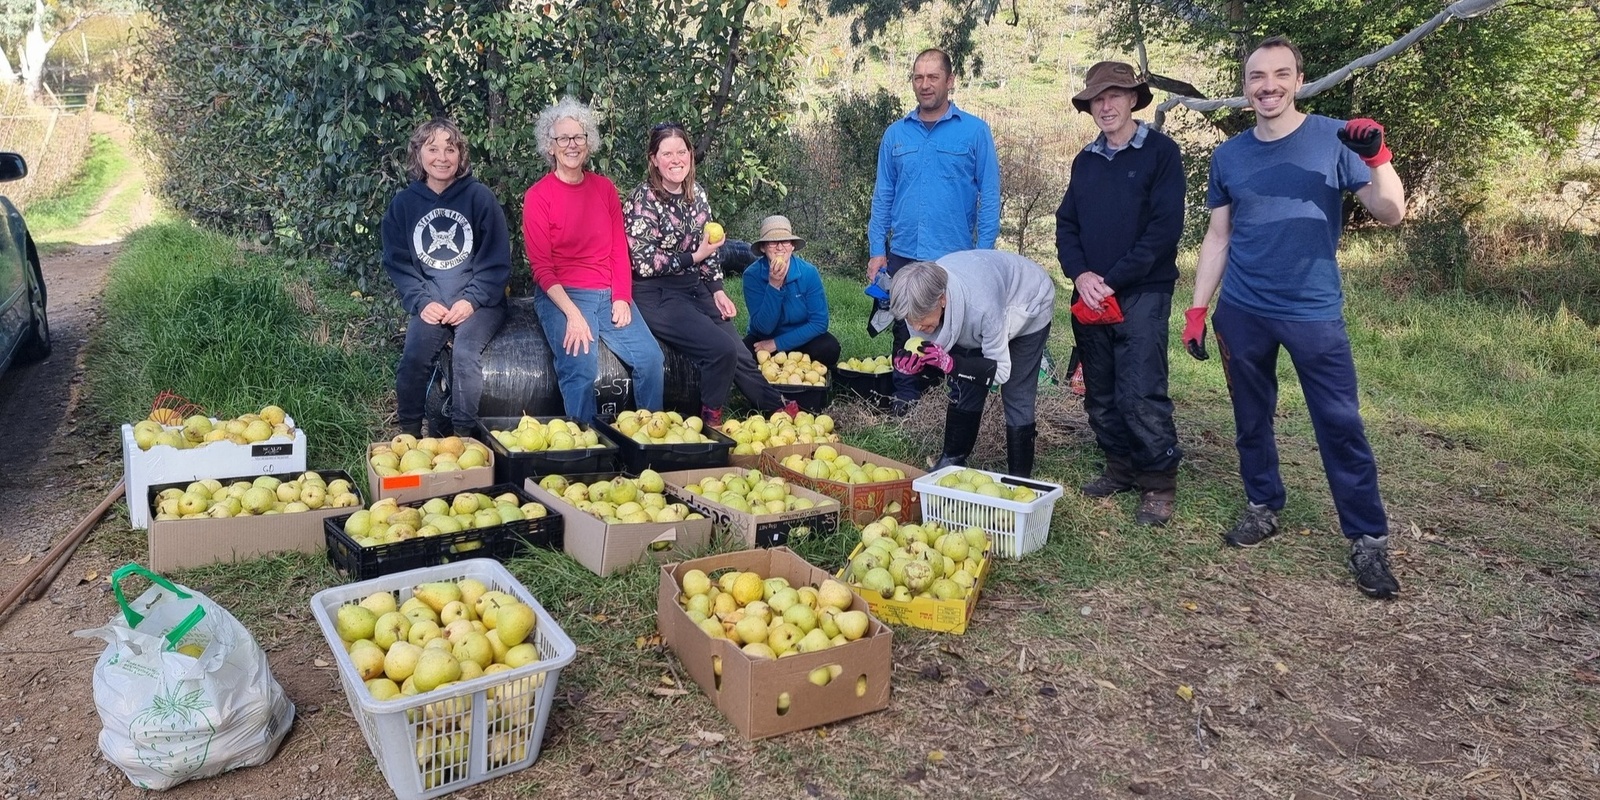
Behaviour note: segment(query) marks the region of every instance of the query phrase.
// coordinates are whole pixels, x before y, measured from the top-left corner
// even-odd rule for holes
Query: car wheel
[[[52,353],[52,346],[49,329],[46,304],[46,295],[40,267],[36,255],[30,259],[34,280],[29,292],[29,305],[31,321],[29,329],[18,350],[17,363],[34,363],[45,359]]]

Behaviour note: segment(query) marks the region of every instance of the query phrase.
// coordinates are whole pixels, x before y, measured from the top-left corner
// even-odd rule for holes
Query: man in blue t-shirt
[[[1223,537],[1229,546],[1251,547],[1278,533],[1277,514],[1286,502],[1272,426],[1277,403],[1278,349],[1287,350],[1298,374],[1342,532],[1352,542],[1348,564],[1361,591],[1371,597],[1391,598],[1400,592],[1387,561],[1388,523],[1377,486],[1377,468],[1360,417],[1355,369],[1342,312],[1342,294],[1336,257],[1344,192],[1352,192],[1376,221],[1396,225],[1405,215],[1404,188],[1392,165],[1381,125],[1369,119],[1336,120],[1296,110],[1295,95],[1303,83],[1302,54],[1287,38],[1275,37],[1263,41],[1246,59],[1243,93],[1256,115],[1255,126],[1222,144],[1213,154],[1207,199],[1212,214],[1199,257],[1193,305],[1187,312],[1183,340],[1192,356],[1203,360],[1206,308],[1220,281],[1222,291],[1213,320],[1233,405],[1241,475],[1249,503],[1235,526]]]
[[[918,105],[887,128],[880,144],[868,231],[869,251],[867,279],[870,284],[881,270],[893,272],[913,261],[933,261],[952,252],[994,248],[999,233],[1000,173],[994,142],[987,122],[957,107],[949,98],[955,81],[949,56],[940,49],[927,49],[913,61],[912,84]],[[907,404],[917,399],[927,384],[917,376],[894,373],[896,412],[902,414]],[[893,324],[893,355],[900,355],[910,334],[903,320]],[[975,437],[977,421],[964,418],[952,421],[964,430],[969,423]]]

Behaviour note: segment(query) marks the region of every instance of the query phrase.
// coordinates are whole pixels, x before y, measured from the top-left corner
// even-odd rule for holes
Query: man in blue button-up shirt
[[[918,107],[888,127],[881,141],[869,227],[868,282],[885,268],[891,274],[907,262],[936,259],[955,251],[994,248],[999,233],[1000,173],[993,139],[987,123],[949,101],[954,79],[948,54],[931,48],[918,55],[911,76]],[[915,376],[896,374],[894,381],[898,409],[919,396],[923,383]],[[903,320],[894,322],[894,353],[901,352],[910,334]]]

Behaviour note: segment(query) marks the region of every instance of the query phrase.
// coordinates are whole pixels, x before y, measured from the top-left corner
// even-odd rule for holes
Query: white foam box
[[[122,425],[122,441],[125,493],[131,527],[138,529],[149,528],[150,510],[147,501],[149,486],[231,476],[297,473],[305,471],[307,445],[304,431],[295,426],[291,418],[284,421],[293,429],[292,437],[279,435],[262,442],[244,445],[221,441],[181,450],[165,445],[154,446],[148,450],[141,450],[135,441],[131,424]]]

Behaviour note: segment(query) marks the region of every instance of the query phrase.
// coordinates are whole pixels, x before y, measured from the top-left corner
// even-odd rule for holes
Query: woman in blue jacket
[[[750,320],[744,343],[755,352],[802,352],[833,370],[839,361],[840,343],[829,331],[829,308],[818,269],[795,253],[804,246],[804,239],[794,234],[789,220],[780,214],[762,220],[759,237],[752,243],[752,249],[762,255],[744,271],[742,285]]]
[[[394,198],[381,225],[384,265],[410,318],[396,380],[397,420],[402,432],[421,435],[427,384],[436,358],[453,339],[450,423],[455,434],[473,436],[483,387],[481,355],[505,318],[505,291],[510,272],[510,245],[503,209],[491,191],[472,177],[467,143],[456,123],[439,117],[419,125],[408,142],[407,167],[411,183]],[[446,435],[452,431],[429,431],[433,436]]]

